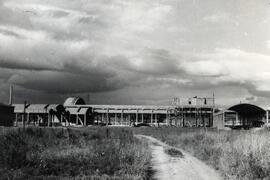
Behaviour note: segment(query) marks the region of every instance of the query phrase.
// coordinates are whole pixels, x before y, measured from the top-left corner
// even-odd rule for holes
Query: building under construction
[[[214,103],[213,98],[199,98],[197,97],[185,99],[174,99],[172,105],[168,106],[158,106],[136,105],[96,105],[86,104],[82,98],[76,97],[70,97],[65,100],[64,105],[58,104],[14,104],[16,117],[15,120],[15,125],[21,124],[32,125],[41,125],[46,126],[59,125],[68,126],[72,125],[77,126],[100,125],[131,126],[139,126],[143,125],[152,126],[160,126],[164,125],[168,126],[193,127],[212,127],[213,123],[213,117]]]
[[[82,98],[78,97],[68,97],[63,104],[12,104],[12,88],[11,86],[10,104],[13,106],[2,106],[2,110],[3,108],[15,110],[9,117],[13,117],[14,113],[16,118],[3,123],[5,124],[14,124],[15,126],[24,125],[47,126],[86,126],[93,125],[128,126],[167,126],[190,127],[212,127],[222,129],[226,127],[231,128],[244,128],[259,127],[265,124],[268,125],[269,111],[252,104],[241,104],[235,105],[225,110],[219,110],[215,108],[215,101],[214,96],[209,98],[203,98],[196,96],[192,98],[174,98],[172,104],[168,106],[129,105],[100,105],[86,104]]]

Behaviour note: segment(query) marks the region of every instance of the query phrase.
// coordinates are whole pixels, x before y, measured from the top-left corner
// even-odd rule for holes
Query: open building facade
[[[87,105],[83,99],[78,97],[71,97],[66,99],[63,105],[59,104],[13,104],[15,116],[15,125],[23,124],[30,125],[37,125],[50,126],[55,125],[72,126],[104,125],[127,126],[138,126],[143,125],[156,126],[169,125],[187,127],[211,127],[213,123],[213,111],[214,107],[212,101],[208,98],[201,99],[195,98],[190,98],[180,103],[169,106],[158,106],[136,105]]]
[[[140,126],[144,125],[149,126],[166,126],[189,127],[211,127],[221,129],[226,127],[233,128],[244,128],[259,127],[265,124],[268,124],[269,115],[268,110],[265,110],[257,106],[249,104],[239,104],[231,107],[225,110],[218,110],[214,105],[214,98],[200,98],[196,97],[192,98],[178,100],[173,103],[173,105],[167,106],[126,105],[100,105],[86,104],[82,98],[76,97],[71,97],[66,99],[63,104],[13,104],[14,110],[14,125],[17,126],[23,125],[46,126],[78,126],[100,125],[115,126]]]

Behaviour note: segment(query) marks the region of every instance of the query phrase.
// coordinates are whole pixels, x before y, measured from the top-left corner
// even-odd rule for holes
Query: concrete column
[[[266,110],[266,122],[267,126],[269,122],[269,112],[270,111]]]
[[[121,123],[119,124],[123,125],[123,109],[121,112],[121,121],[120,119]]]
[[[76,114],[76,125],[78,125],[78,114]]]
[[[109,123],[109,109],[107,109],[107,126]]]
[[[206,127],[205,119],[206,113],[205,111],[204,111],[202,119],[203,121],[203,126]]]
[[[101,123],[102,122],[103,124],[104,120],[104,113],[102,113]]]
[[[29,124],[30,120],[30,116],[28,112],[27,114],[27,124]]]
[[[155,123],[157,126],[157,112],[155,115]]]
[[[153,111],[151,111],[151,126],[153,123]]]
[[[166,125],[170,124],[168,122],[168,111],[167,109],[166,116]]]
[[[86,126],[86,114],[84,114],[84,126]]]
[[[129,120],[128,124],[131,125],[131,114],[129,112],[128,117],[128,122]]]
[[[198,109],[196,107],[195,113],[195,115],[196,125],[194,126],[198,127]]]
[[[185,127],[185,118],[186,114],[184,108],[182,109],[183,111],[183,119],[182,124],[183,122],[183,127]]]
[[[136,113],[136,126],[138,123],[138,110]]]
[[[16,112],[15,117],[15,126],[18,126],[18,114]]]
[[[50,114],[48,112],[47,116],[48,114],[48,119],[47,117],[48,123],[48,127],[50,127]]]
[[[170,110],[168,116],[169,125],[172,125],[171,118]]]
[[[63,115],[61,113],[60,117],[60,121],[62,125],[63,119]]]
[[[117,117],[117,113],[115,113],[115,118],[114,125],[116,125]]]
[[[144,114],[142,112],[142,119],[141,117],[142,122],[140,123],[144,123]]]

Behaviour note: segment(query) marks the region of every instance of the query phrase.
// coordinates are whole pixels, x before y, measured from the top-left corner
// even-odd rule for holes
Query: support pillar
[[[269,112],[270,111],[266,110],[266,125],[270,124],[269,123]]]
[[[151,126],[153,123],[153,111],[151,111]]]
[[[30,122],[30,116],[28,112],[27,114],[27,124],[31,123]]]
[[[166,124],[168,127],[169,122],[168,124],[168,109],[166,112]]]
[[[15,117],[15,126],[18,126],[18,114],[16,112]]]
[[[195,118],[196,122],[195,126],[198,127],[198,109],[196,107],[195,114]]]
[[[137,126],[138,122],[138,112],[136,112],[136,123],[135,123]]]
[[[123,109],[121,112],[121,123],[119,124],[123,125]]]
[[[48,112],[47,116],[48,114],[48,119],[47,117],[48,123],[48,127],[50,127],[50,114]]]
[[[183,127],[185,127],[185,123],[186,113],[183,107],[183,120],[182,124],[183,122]]]
[[[61,113],[60,117],[60,121],[62,126],[63,119],[63,115]]]
[[[115,116],[114,121],[115,119],[114,124],[115,125],[116,125],[117,119],[117,113],[115,113]]]
[[[106,113],[107,117],[107,121],[106,124],[109,125],[109,110],[107,108],[107,115]]]
[[[131,125],[131,114],[129,112],[128,117],[128,122],[129,120],[128,124]]]

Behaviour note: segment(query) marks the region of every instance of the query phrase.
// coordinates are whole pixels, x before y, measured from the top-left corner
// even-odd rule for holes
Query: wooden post
[[[78,125],[78,114],[76,114],[76,125]]]
[[[144,123],[144,114],[142,112],[142,119],[141,117],[142,122],[140,123]]]
[[[155,115],[155,123],[157,126],[157,112]]]
[[[87,117],[85,113],[84,115],[84,126],[86,126],[86,122],[87,118],[86,120]]]
[[[116,125],[117,117],[117,113],[115,113],[115,121],[114,125]]]

